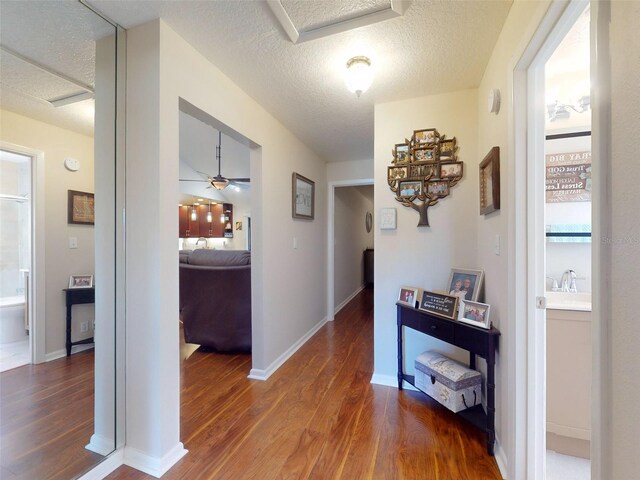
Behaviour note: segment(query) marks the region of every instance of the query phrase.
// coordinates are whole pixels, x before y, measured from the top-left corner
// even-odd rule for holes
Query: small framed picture
[[[437,315],[453,320],[455,320],[456,311],[458,306],[459,298],[455,296],[424,290],[421,295],[419,309]]]
[[[408,142],[401,144],[396,144],[393,153],[394,159],[394,163],[399,164],[403,163],[407,163],[410,159],[410,151]]]
[[[68,288],[70,289],[93,288],[93,275],[71,275],[69,280],[69,284]]]
[[[490,151],[480,164],[479,180],[480,200],[480,214],[485,215],[500,209],[500,192],[499,147],[495,146]]]
[[[427,182],[427,193],[433,196],[441,197],[445,197],[449,195],[449,180],[437,180],[435,181],[431,181]]]
[[[92,193],[78,191],[72,190],[68,190],[68,224],[90,225],[94,225],[95,215],[94,194]]]
[[[456,139],[455,137],[451,139],[445,139],[441,140],[439,145],[440,149],[440,157],[443,161],[444,159],[450,160],[454,159],[456,150],[457,148],[456,143]]]
[[[412,139],[414,145],[423,144],[435,143],[440,139],[440,135],[435,128],[427,129],[414,131]]]
[[[423,189],[423,185],[422,181],[408,180],[406,181],[400,181],[398,187],[398,196],[410,198],[422,194]]]
[[[294,172],[292,176],[292,218],[314,220],[314,203],[315,183],[307,178],[299,174]]]
[[[458,321],[486,329],[490,329],[490,305],[482,303],[469,301],[463,301],[460,306],[458,316]]]
[[[388,181],[399,180],[404,179],[408,177],[408,166],[401,167],[393,166],[388,166]]]
[[[380,208],[380,220],[379,224],[381,230],[392,230],[396,229],[396,208]]]
[[[440,163],[440,179],[450,179],[462,177],[463,171],[463,162],[458,162],[454,163]]]
[[[406,287],[402,286],[400,290],[398,298],[398,303],[400,303],[415,308],[417,302],[419,298],[419,293],[420,289],[412,287]]]
[[[242,229],[242,222],[240,221],[236,221],[235,224],[235,230],[237,231],[241,231]]]
[[[450,295],[458,297],[463,301],[477,301],[479,297],[482,286],[484,273],[482,270],[477,270],[459,269],[455,268],[451,270],[448,290]]]
[[[413,152],[414,162],[436,162],[436,147],[432,146],[424,145],[421,145],[414,147]]]
[[[409,177],[412,178],[420,177],[425,178],[429,178],[435,174],[436,163],[430,163],[428,164],[413,164],[409,166]]]

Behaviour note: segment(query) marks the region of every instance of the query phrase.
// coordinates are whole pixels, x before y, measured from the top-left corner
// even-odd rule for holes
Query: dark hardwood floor
[[[222,355],[196,351],[182,361],[182,390],[181,437],[189,453],[164,475],[163,479],[227,479],[231,480],[306,479],[328,480],[389,479],[432,480],[501,479],[494,457],[487,456],[484,437],[481,432],[421,393],[370,384],[373,368],[373,296],[371,290],[365,290],[338,314],[335,321],[327,324],[265,382],[246,379],[251,366],[250,355]],[[109,479],[134,480],[154,478],[123,465],[110,475]]]
[[[94,390],[94,361],[93,350],[88,350],[74,355],[39,365],[28,365],[0,373],[0,480],[68,480],[76,477],[101,461],[103,457],[85,449],[93,432]]]

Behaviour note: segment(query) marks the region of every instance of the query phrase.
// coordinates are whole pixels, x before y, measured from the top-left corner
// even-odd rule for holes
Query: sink
[[[564,292],[553,292],[549,291],[544,294],[547,300],[547,309],[568,310],[587,311],[591,311],[591,293],[586,293],[582,292],[578,293]]]

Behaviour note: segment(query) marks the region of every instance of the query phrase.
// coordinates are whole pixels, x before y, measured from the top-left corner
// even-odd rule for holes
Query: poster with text
[[[546,155],[546,203],[572,202],[582,202],[591,201],[591,151],[560,153]]]

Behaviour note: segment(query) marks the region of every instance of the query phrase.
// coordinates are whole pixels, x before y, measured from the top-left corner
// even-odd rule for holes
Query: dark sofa
[[[179,268],[180,292],[180,318],[183,323],[185,341],[207,347],[219,352],[251,352],[251,256],[249,251],[235,251],[199,249],[191,252],[181,251]]]

